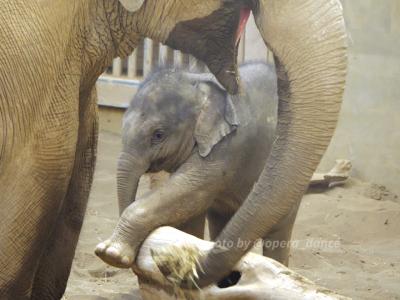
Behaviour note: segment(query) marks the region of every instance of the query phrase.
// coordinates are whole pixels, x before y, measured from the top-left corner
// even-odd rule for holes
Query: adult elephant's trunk
[[[228,273],[256,239],[263,237],[283,216],[287,214],[295,203],[300,200],[308,185],[310,179],[329,143],[336,125],[343,95],[347,63],[346,54],[346,34],[341,5],[338,0],[259,0],[255,6],[254,11],[256,22],[266,44],[274,53],[277,67],[279,94],[279,118],[277,130],[277,138],[264,170],[245,203],[232,219],[217,239],[215,246],[202,263],[205,275],[200,277],[199,284],[203,286],[219,279]],[[227,249],[221,246],[233,245],[233,248]]]
[[[119,207],[119,211],[120,215],[135,199],[140,177],[145,173],[148,168],[148,164],[142,162],[140,159],[133,155],[126,152],[122,152],[119,159],[118,163],[117,176],[117,184]]]

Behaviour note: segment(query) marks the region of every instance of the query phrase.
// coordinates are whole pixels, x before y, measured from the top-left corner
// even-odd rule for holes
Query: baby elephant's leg
[[[288,266],[289,257],[290,249],[290,241],[293,227],[296,217],[300,203],[300,200],[299,203],[293,207],[289,214],[284,217],[280,222],[276,224],[268,234],[264,237],[263,244],[263,255],[271,258],[278,261],[284,265]]]
[[[122,214],[116,227],[111,237],[97,246],[95,251],[97,255],[109,264],[117,267],[126,268],[131,267],[141,244],[150,233],[159,226],[178,226],[205,213],[211,205],[215,195],[220,188],[222,175],[220,164],[213,162],[208,165],[208,161],[204,161],[196,156],[195,158],[191,157],[186,164],[181,167],[175,174],[157,188],[145,194],[142,198],[138,199],[126,208]]]
[[[204,239],[205,221],[205,214],[203,213],[191,219],[178,227],[178,229],[179,229],[189,234],[201,239]]]
[[[213,210],[209,210],[207,214],[208,225],[210,237],[210,240],[215,240],[226,225],[229,221],[232,216],[233,215],[224,215],[217,212]]]
[[[205,213],[194,217],[178,227],[181,230],[189,234],[197,237],[203,240],[204,236],[205,218]],[[149,175],[149,189],[152,190],[156,189],[159,187],[170,178],[170,174],[164,171],[157,173]],[[197,201],[194,198],[193,201]]]

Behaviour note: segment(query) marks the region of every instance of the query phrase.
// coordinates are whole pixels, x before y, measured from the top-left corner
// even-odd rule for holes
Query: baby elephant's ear
[[[199,153],[202,157],[206,157],[211,152],[212,148],[226,136],[235,130],[239,124],[238,123],[236,110],[230,95],[212,82],[202,82],[197,85],[199,92],[199,96],[202,102],[201,110],[196,123],[194,134],[195,139],[198,145]]]
[[[134,12],[138,10],[139,10],[142,5],[144,1],[145,0],[119,0],[120,2],[124,7],[126,9],[129,11]]]

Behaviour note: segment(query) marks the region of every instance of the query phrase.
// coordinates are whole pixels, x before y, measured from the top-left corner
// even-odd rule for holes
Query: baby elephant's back
[[[261,172],[271,149],[275,137],[275,133],[277,118],[277,107],[278,103],[276,74],[273,66],[262,63],[249,63],[240,67],[241,85],[241,91],[240,96],[232,98],[237,109],[239,124],[236,133],[231,136],[226,142],[229,150],[225,152],[226,158],[235,171],[233,178],[235,185],[236,195],[243,199],[237,200],[243,201]]]
[[[266,63],[259,62],[257,63],[249,63],[245,64],[240,67],[241,84],[243,96],[241,97],[243,101],[248,103],[252,119],[266,118],[268,123],[275,126],[277,119],[277,106],[278,102],[277,89],[277,79],[274,66]]]
[[[256,146],[258,151],[260,151],[266,156],[265,152],[268,151],[274,139],[277,120],[277,109],[278,105],[277,86],[277,80],[274,66],[264,63],[248,63],[240,67],[241,85],[241,92],[239,97],[232,97],[238,112],[239,125],[236,139],[240,140],[241,146],[248,143],[250,147]],[[256,151],[253,147],[251,151]]]

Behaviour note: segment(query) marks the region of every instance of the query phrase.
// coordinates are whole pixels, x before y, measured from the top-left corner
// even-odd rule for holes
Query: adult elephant
[[[338,0],[207,0],[203,1],[187,0],[72,0],[14,1],[0,0],[0,87],[0,299],[59,299],[64,291],[81,226],[92,179],[96,153],[97,125],[95,81],[115,56],[125,56],[133,50],[144,35],[194,55],[205,62],[224,87],[233,94],[238,91],[236,68],[236,44],[249,10],[253,11],[259,29],[266,43],[275,54],[277,66],[280,104],[279,111],[278,138],[258,183],[242,208],[219,236],[219,240],[255,239],[263,235],[299,200],[333,133],[342,97],[346,67],[346,38],[341,8]],[[203,262],[204,272],[199,284],[204,285],[222,277],[248,249],[233,249],[228,252],[211,251]],[[245,230],[238,225],[243,218],[251,220]]]

